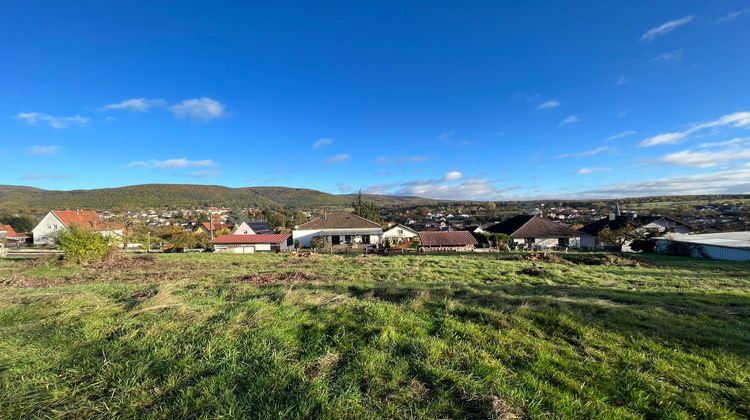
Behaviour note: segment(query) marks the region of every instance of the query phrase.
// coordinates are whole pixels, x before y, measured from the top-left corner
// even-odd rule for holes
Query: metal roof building
[[[704,234],[682,235],[673,235],[666,237],[657,238],[656,243],[656,250],[660,253],[668,253],[670,248],[670,243],[678,243],[688,245],[690,256],[701,258],[708,258],[720,260],[737,261],[750,261],[750,231],[743,231],[739,232],[728,232]]]

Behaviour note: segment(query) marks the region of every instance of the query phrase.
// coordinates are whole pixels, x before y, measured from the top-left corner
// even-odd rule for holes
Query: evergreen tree
[[[361,190],[360,190],[358,195],[354,202],[351,204],[354,209],[354,214],[372,221],[377,223],[382,224],[382,219],[376,206],[374,202],[363,200]]]

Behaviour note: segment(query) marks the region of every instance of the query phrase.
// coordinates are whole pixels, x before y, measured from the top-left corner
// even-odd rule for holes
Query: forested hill
[[[314,190],[282,187],[256,187],[230,188],[221,186],[170,184],[149,184],[114,188],[63,191],[43,190],[29,187],[0,185],[0,211],[22,211],[26,213],[46,212],[51,209],[62,209],[83,208],[99,210],[118,210],[160,208],[204,208],[209,206],[226,207],[273,207],[280,206],[296,208],[333,207],[347,206],[353,201],[354,195],[336,195]],[[366,195],[367,199],[383,205],[406,204],[429,204],[437,201],[415,197],[400,197],[380,195]]]

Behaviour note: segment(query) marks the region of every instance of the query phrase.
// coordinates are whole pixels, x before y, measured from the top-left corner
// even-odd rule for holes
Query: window
[[[568,247],[569,245],[569,238],[558,238],[558,245],[562,247]]]
[[[524,239],[525,243],[526,244],[534,244],[535,242],[535,238],[526,238]]]
[[[370,244],[370,236],[368,235],[363,235],[362,238],[362,243],[365,244]]]
[[[341,237],[337,235],[331,237],[331,241],[332,245],[339,245],[341,242]]]
[[[398,236],[402,237],[404,236],[404,232],[403,229],[399,229],[397,230]]]

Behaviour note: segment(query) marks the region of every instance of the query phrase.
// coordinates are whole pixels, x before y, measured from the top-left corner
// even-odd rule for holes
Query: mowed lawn
[[[610,265],[596,265],[607,259],[575,254],[558,261],[529,261],[522,255],[311,256],[193,254],[124,259],[83,268],[46,261],[0,261],[0,417],[253,417],[371,418],[392,417],[443,418],[742,418],[750,415],[750,265],[674,258],[640,257],[638,266],[616,260]]]

